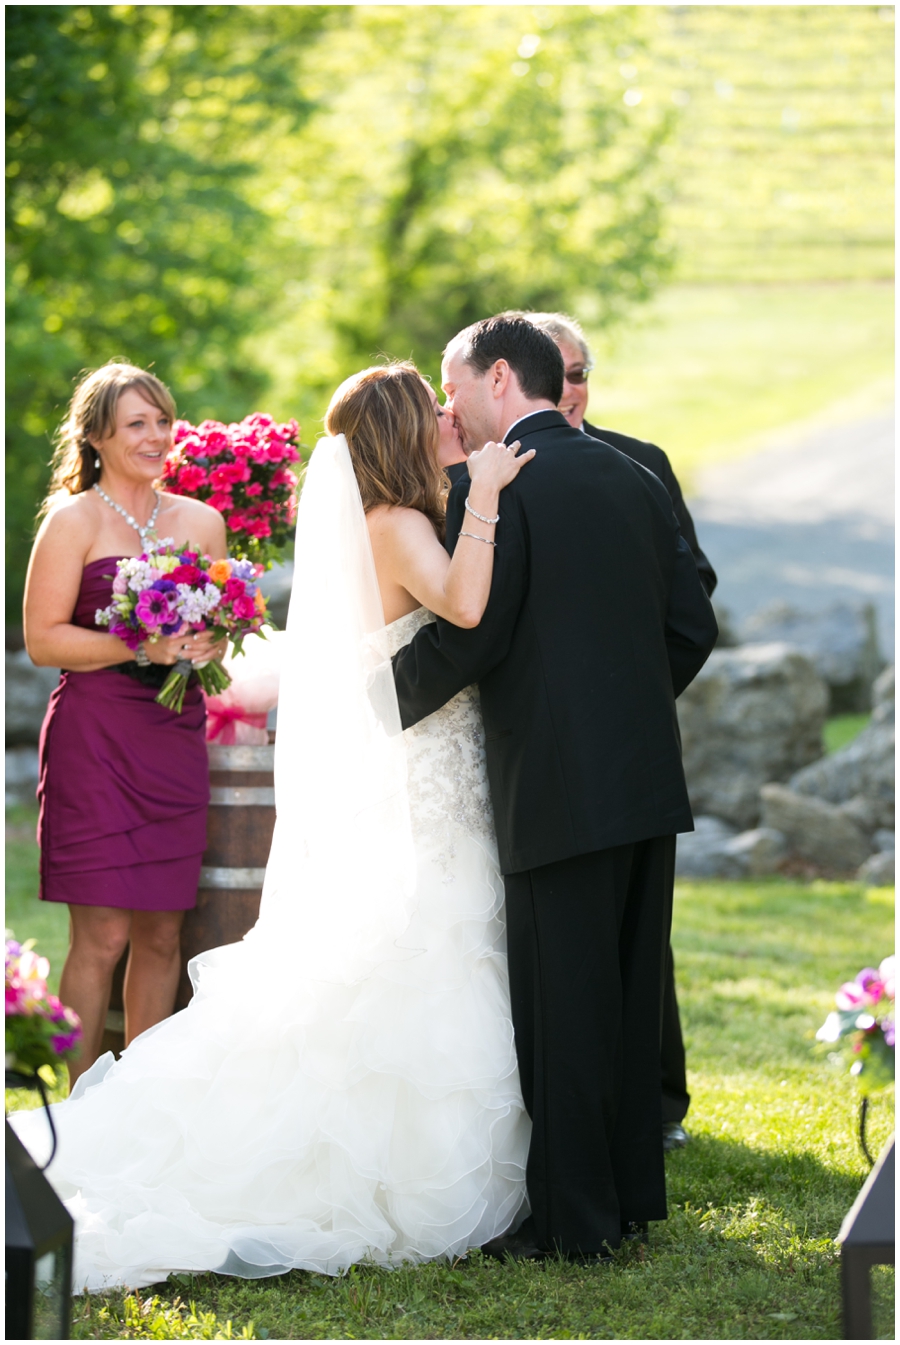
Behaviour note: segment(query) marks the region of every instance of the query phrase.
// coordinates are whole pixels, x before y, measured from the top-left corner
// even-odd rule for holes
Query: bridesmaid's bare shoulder
[[[83,540],[86,552],[102,518],[101,503],[93,491],[85,491],[75,494],[62,490],[51,496],[37,534],[37,541],[46,538],[56,543],[69,545],[75,550]]]
[[[158,534],[167,536],[177,531],[176,542],[180,545],[190,542],[201,546],[215,556],[225,556],[225,525],[223,517],[218,510],[203,502],[190,497],[159,490],[159,494],[163,503],[157,527]]]

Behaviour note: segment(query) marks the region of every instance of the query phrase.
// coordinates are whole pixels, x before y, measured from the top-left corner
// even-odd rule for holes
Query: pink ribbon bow
[[[242,705],[223,703],[225,697],[206,697],[207,716],[206,737],[208,741],[223,745],[264,745],[268,743],[267,716],[265,712],[255,713],[247,711]]]

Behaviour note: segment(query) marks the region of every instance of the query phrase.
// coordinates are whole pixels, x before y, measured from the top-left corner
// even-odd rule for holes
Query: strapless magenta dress
[[[38,837],[41,849],[40,898],[49,901],[150,911],[190,909],[195,905],[200,866],[206,843],[209,776],[205,736],[205,708],[199,685],[189,685],[180,716],[154,701],[166,670],[141,670],[128,662],[129,675],[112,667],[85,673],[65,671],[52,695],[41,731]],[[109,603],[116,557],[96,559],[85,567],[73,624],[96,630],[95,612]]]

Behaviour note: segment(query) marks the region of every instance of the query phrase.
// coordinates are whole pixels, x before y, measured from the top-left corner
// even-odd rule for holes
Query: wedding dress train
[[[299,1267],[332,1275],[363,1259],[387,1266],[459,1254],[506,1230],[522,1207],[529,1126],[519,1087],[509,1006],[500,878],[492,829],[477,691],[470,688],[418,726],[400,735],[389,658],[430,615],[423,609],[383,627],[365,524],[344,440],[317,445],[301,500],[276,753],[278,819],[258,924],[242,942],[203,955],[190,964],[195,995],[187,1009],[141,1035],[116,1062],[107,1054],[82,1076],[68,1101],[53,1108],[61,1146],[47,1174],[76,1221],[75,1291],[153,1284],[173,1271],[213,1271],[258,1278]],[[46,1121],[40,1113],[18,1113],[12,1124],[40,1162]]]

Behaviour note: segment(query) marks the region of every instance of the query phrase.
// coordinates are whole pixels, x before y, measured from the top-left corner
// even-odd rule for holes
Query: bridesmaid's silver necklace
[[[153,534],[156,520],[159,512],[161,500],[159,494],[154,490],[155,505],[147,524],[143,526],[139,525],[133,516],[128,513],[124,508],[109,497],[97,483],[93,483],[93,488],[101,497],[104,501],[125,518],[126,522],[136,530],[143,545],[148,535]]]

